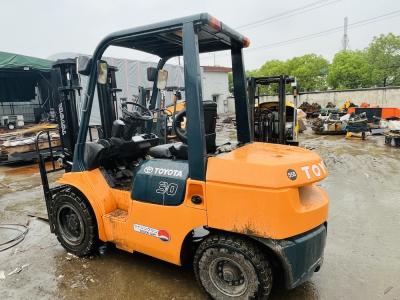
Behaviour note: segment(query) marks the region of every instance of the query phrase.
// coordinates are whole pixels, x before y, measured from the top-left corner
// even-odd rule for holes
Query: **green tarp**
[[[27,70],[31,69],[45,71],[50,71],[53,61],[38,58],[10,53],[4,52],[0,52],[0,70],[9,70],[13,69],[16,70]]]

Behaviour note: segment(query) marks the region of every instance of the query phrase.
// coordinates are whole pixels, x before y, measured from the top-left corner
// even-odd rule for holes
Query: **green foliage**
[[[390,33],[386,35],[380,35],[379,37],[375,37],[372,42],[366,50],[368,61],[372,68],[371,76],[374,84],[378,86],[396,85],[400,84],[400,36]]]
[[[329,62],[324,58],[315,54],[307,54],[302,56],[291,59],[286,62],[288,66],[288,75],[295,76],[300,87],[300,91],[308,91],[327,90],[326,79],[328,70]]]
[[[272,61],[268,61],[261,66],[260,69],[256,70],[254,76],[277,76],[285,74],[290,70],[288,70],[286,62],[285,62],[278,60],[270,60]]]
[[[400,85],[400,36],[390,33],[376,37],[364,51],[341,51],[336,54],[331,64],[324,58],[315,54],[307,54],[299,57],[295,57],[286,61],[276,60],[267,61],[258,69],[246,72],[247,77],[252,76],[271,76],[286,75],[295,76],[302,92],[311,91],[326,90],[328,87],[336,89],[343,89],[364,88],[377,86]],[[274,85],[265,89],[260,90],[260,93],[276,94],[277,90]],[[229,77],[229,88],[232,93],[233,89],[232,76],[230,72]]]
[[[366,52],[364,51],[341,51],[335,55],[331,65],[329,66],[329,70],[327,79],[329,86],[335,89],[349,89],[369,87],[372,85],[371,66],[368,62]]]
[[[322,90],[326,89],[326,76],[329,64],[327,60],[320,56],[313,54],[307,54],[302,56],[293,58],[287,61],[273,60],[267,62],[263,65],[257,71],[253,72],[254,76],[271,76],[284,75],[284,74],[296,77],[301,91],[307,91]]]

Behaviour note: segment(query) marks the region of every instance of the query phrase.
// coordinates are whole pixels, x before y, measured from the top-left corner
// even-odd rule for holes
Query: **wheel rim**
[[[78,210],[73,206],[69,204],[64,204],[58,209],[57,216],[57,220],[59,225],[59,229],[63,238],[71,245],[79,245],[83,241],[85,234],[84,225],[83,220]]]
[[[209,275],[212,282],[217,289],[222,293],[228,296],[233,297],[237,297],[243,295],[246,291],[248,287],[248,281],[247,276],[242,267],[236,262],[229,258],[225,257],[223,258],[217,258],[212,261],[209,267]]]

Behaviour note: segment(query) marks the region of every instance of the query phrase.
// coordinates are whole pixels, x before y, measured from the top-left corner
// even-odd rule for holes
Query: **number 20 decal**
[[[178,185],[174,183],[169,183],[164,181],[160,181],[158,187],[156,190],[156,194],[157,193],[165,195],[174,196],[176,193],[178,189]]]

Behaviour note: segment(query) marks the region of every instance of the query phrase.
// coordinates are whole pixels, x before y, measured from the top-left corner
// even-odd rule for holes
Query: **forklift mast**
[[[63,59],[56,61],[53,65],[52,78],[52,82],[55,92],[54,110],[56,111],[62,148],[62,153],[65,161],[72,162],[74,150],[79,130],[79,126],[78,103],[77,99],[80,95],[81,88],[76,59]],[[118,118],[117,92],[122,91],[117,88],[115,73],[118,69],[112,66],[108,66],[107,81],[105,84],[97,84],[98,90],[99,104],[102,126],[98,133],[99,138],[111,137],[111,130],[113,121]],[[92,131],[89,131],[89,139],[92,140]],[[68,166],[65,171],[69,171]]]
[[[294,99],[295,97],[294,110],[296,107],[297,87],[295,86],[296,80],[295,78],[287,75],[279,75],[281,76],[259,77],[252,77],[248,78],[249,113],[251,120],[251,130],[252,140],[267,142],[275,142],[281,144],[293,143],[287,140],[286,131],[286,122],[287,118],[286,113],[286,84],[292,84]],[[268,86],[272,84],[278,84],[278,134],[277,139],[271,138],[272,131],[268,130],[270,126],[269,118],[264,118],[263,114],[256,116],[255,114],[256,108],[256,104],[259,111],[261,111],[259,89],[260,86]],[[293,132],[296,125],[296,112],[294,112],[293,119]],[[258,126],[259,133],[256,137],[256,123]],[[265,131],[269,131],[269,133],[265,133]]]
[[[112,126],[113,122],[118,118],[118,113],[117,92],[120,92],[122,90],[117,88],[115,73],[119,70],[113,66],[109,66],[107,69],[107,80],[105,84],[97,82],[97,87],[99,103],[100,112],[102,128],[102,134],[101,138],[111,138]]]
[[[81,89],[79,77],[76,67],[76,59],[65,59],[61,60],[57,60],[53,65],[52,80],[55,92],[55,100],[54,104],[57,116],[57,120],[59,125],[59,131],[61,142],[63,155],[67,161],[72,161],[75,146],[79,129],[79,119],[77,109],[77,94],[80,95],[80,91]]]

